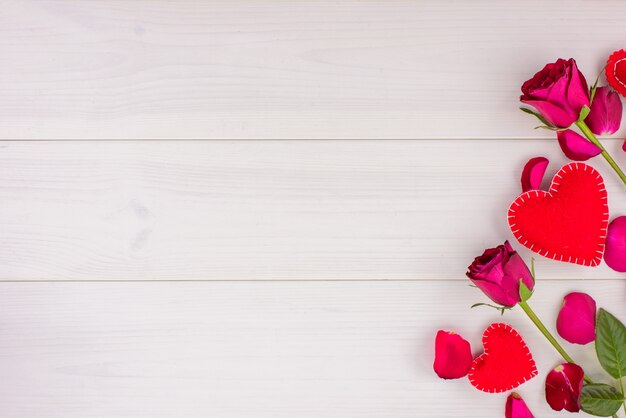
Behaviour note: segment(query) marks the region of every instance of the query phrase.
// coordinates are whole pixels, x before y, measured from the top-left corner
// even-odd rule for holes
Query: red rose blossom
[[[585,106],[590,106],[589,89],[584,76],[578,69],[574,59],[559,59],[555,62],[547,65],[521,86],[522,94],[520,98],[521,102],[535,108],[548,123],[559,128],[567,128],[578,120],[581,109]]]

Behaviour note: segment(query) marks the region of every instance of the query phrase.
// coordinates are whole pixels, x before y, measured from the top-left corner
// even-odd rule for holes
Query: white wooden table
[[[0,30],[0,416],[4,418],[204,417],[317,418],[502,417],[505,396],[478,393],[464,380],[443,382],[432,374],[433,337],[438,328],[460,331],[479,352],[481,330],[500,316],[493,310],[468,308],[485,298],[463,277],[468,263],[485,248],[512,238],[505,221],[506,208],[519,191],[518,176],[525,160],[541,154],[552,159],[551,173],[565,160],[550,132],[533,130],[534,122],[518,110],[519,85],[543,65],[559,57],[574,57],[592,81],[609,53],[626,45],[626,4],[621,1],[307,1],[256,0],[174,1],[99,0],[87,1],[8,1],[1,3]],[[561,296],[572,290],[586,291],[621,318],[626,318],[626,280],[606,267],[592,269],[537,260],[540,279],[533,303],[552,328]],[[540,376],[519,389],[539,418],[553,416],[542,399],[544,375],[559,358],[516,309],[503,317],[523,334],[538,362]],[[606,175],[612,211],[626,215],[626,195],[601,160],[592,163]],[[591,347],[571,349],[584,362],[594,362]],[[618,140],[607,145],[626,165]]]

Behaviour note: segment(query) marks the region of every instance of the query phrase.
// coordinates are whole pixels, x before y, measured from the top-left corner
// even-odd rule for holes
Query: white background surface
[[[500,417],[506,395],[479,394],[464,380],[443,382],[432,373],[433,339],[438,328],[461,332],[479,353],[481,332],[490,322],[502,320],[495,311],[468,307],[485,299],[463,279],[467,264],[486,247],[512,238],[506,226],[505,210],[519,192],[519,172],[529,156],[550,156],[550,175],[565,161],[549,132],[531,129],[536,123],[518,110],[519,85],[547,62],[572,55],[592,81],[610,52],[626,46],[626,5],[620,1],[525,1],[335,1],[331,2],[243,1],[64,1],[3,1],[0,17],[0,322],[0,416],[12,418],[159,417]],[[572,290],[587,291],[602,305],[626,320],[626,281],[605,267],[590,269],[537,259],[540,281],[533,302],[551,328],[562,296]],[[537,360],[541,375],[519,389],[538,417],[555,416],[542,401],[542,380],[559,358],[516,309],[503,318],[521,331]],[[605,175],[612,213],[626,215],[626,194],[602,160],[592,162]],[[597,373],[591,347],[577,347],[572,352]],[[606,145],[626,165],[618,140]]]

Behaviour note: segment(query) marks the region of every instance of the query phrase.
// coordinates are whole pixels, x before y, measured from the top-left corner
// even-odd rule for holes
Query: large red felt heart
[[[501,323],[494,323],[485,330],[482,338],[484,353],[474,359],[468,376],[471,384],[479,390],[492,393],[499,393],[513,389],[537,375],[537,370],[535,362],[527,346],[517,331],[507,324]]]
[[[509,208],[508,221],[514,235],[520,243],[536,253],[556,260],[589,266],[596,266],[601,262],[605,244],[609,215],[606,190],[601,175],[593,168],[585,164],[575,162],[562,167],[554,177],[549,191],[532,190],[520,195]]]

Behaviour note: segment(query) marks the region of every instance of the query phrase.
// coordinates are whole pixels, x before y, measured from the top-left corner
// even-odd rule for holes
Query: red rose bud
[[[560,146],[563,152],[569,159],[577,161],[585,161],[601,153],[602,150],[582,136],[575,132],[569,129],[567,130],[557,132],[557,138]]]
[[[626,272],[626,216],[621,216],[616,218],[610,223],[608,228],[604,256],[604,260],[609,267],[618,272]]]
[[[508,397],[506,402],[505,413],[505,418],[534,418],[534,416],[531,412],[522,398],[517,393],[513,392]]]
[[[547,122],[554,126],[561,128],[568,127],[578,120],[582,107],[590,105],[588,88],[587,83],[583,75],[578,69],[574,59],[559,59],[554,63],[548,64],[539,72],[521,86],[522,94],[520,98],[521,102],[533,107],[540,113]]]
[[[605,72],[608,83],[612,87],[622,95],[626,97],[626,51],[622,50],[614,52],[607,61]]]
[[[531,273],[521,257],[511,246],[507,240],[504,244],[497,247],[485,250],[481,256],[475,258],[474,262],[469,266],[466,274],[472,282],[488,296],[491,300],[500,305],[508,307],[514,306],[521,301],[519,293],[520,285],[521,280],[530,291],[534,286],[534,280]]]
[[[440,378],[447,379],[456,379],[461,378],[467,375],[471,367],[473,359],[469,342],[456,333],[440,330],[437,333],[435,343],[435,359],[433,368],[435,372]]]
[[[592,132],[597,135],[609,134],[614,134],[620,127],[622,116],[622,104],[621,99],[618,94],[607,87],[598,87],[591,105],[590,112],[585,121],[585,122]]]
[[[522,190],[524,192],[531,190],[535,190],[539,189],[549,162],[549,160],[543,157],[536,157],[529,160],[524,167],[521,178]]]
[[[545,388],[545,393],[547,402],[553,410],[560,411],[564,409],[570,412],[579,412],[581,408],[580,401],[580,397],[583,385],[584,373],[583,369],[578,365],[571,363],[564,363],[549,372],[546,379]]]
[[[556,327],[558,333],[562,338],[571,343],[584,345],[594,341],[596,336],[595,331],[596,303],[592,297],[584,293],[573,292],[565,296],[560,310],[558,314]]]

